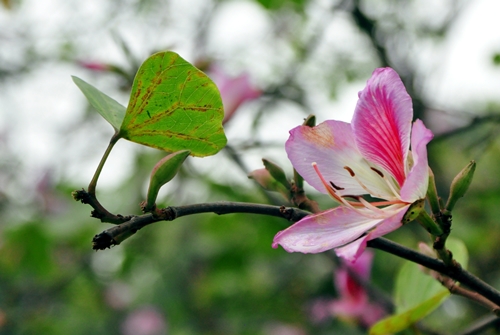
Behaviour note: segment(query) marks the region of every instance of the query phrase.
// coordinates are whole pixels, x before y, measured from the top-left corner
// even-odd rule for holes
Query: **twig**
[[[385,251],[392,254],[411,261],[438,272],[447,276],[467,286],[497,305],[500,305],[500,292],[469,272],[459,267],[447,267],[442,261],[424,255],[411,249],[405,247],[384,238],[379,238],[368,241],[368,246],[377,249]]]
[[[93,240],[93,249],[98,250],[103,250],[119,243],[145,226],[158,221],[171,221],[183,216],[204,213],[214,213],[220,215],[234,213],[245,213],[266,215],[284,218],[291,222],[295,222],[310,214],[306,211],[291,207],[235,202],[216,202],[212,203],[195,204],[160,209],[153,213],[130,217],[130,220],[109,229],[95,236]],[[384,251],[419,264],[436,271],[464,284],[497,305],[500,305],[500,292],[459,266],[453,267],[446,266],[442,261],[429,257],[384,238],[377,238],[367,242],[368,246]],[[80,194],[86,193],[83,189]]]
[[[290,207],[236,202],[215,202],[211,203],[195,204],[175,207],[173,206],[158,210],[153,214],[150,213],[138,216],[134,216],[128,221],[104,231],[93,238],[93,249],[98,250],[102,250],[121,243],[125,239],[129,237],[145,226],[158,221],[172,221],[180,217],[190,215],[204,213],[214,213],[219,215],[237,213],[259,214],[284,218],[290,221],[295,222],[311,213],[302,210]]]
[[[480,319],[475,321],[473,324],[468,327],[463,332],[456,334],[459,335],[476,335],[483,334],[484,331],[490,328],[498,328],[500,325],[500,318],[494,315],[489,314]]]
[[[496,114],[491,115],[479,116],[473,118],[467,125],[449,131],[436,136],[433,139],[432,144],[436,144],[438,142],[445,140],[454,136],[459,135],[472,130],[477,127],[485,123],[500,123],[500,116]]]

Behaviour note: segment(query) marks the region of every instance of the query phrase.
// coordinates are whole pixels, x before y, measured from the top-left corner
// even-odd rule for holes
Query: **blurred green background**
[[[454,210],[452,236],[463,240],[470,251],[470,270],[495,287],[500,287],[499,257],[500,177],[500,108],[499,27],[494,15],[499,8],[495,1],[313,1],[297,0],[223,1],[207,0],[65,1],[3,0],[0,9],[0,334],[136,334],[140,335],[243,334],[282,335],[328,334],[365,334],[366,329],[331,315],[318,321],[311,312],[314,302],[339,296],[332,279],[337,264],[328,253],[313,255],[291,254],[270,247],[275,234],[289,225],[285,220],[252,215],[198,215],[148,226],[118,247],[98,252],[91,251],[91,237],[110,226],[89,217],[91,208],[71,200],[72,190],[86,188],[112,134],[111,128],[89,107],[69,76],[77,75],[126,105],[132,79],[140,63],[157,50],[173,50],[214,76],[214,66],[222,68],[227,78],[246,76],[255,95],[235,107],[233,116],[225,123],[229,148],[211,158],[189,159],[178,176],[161,191],[161,206],[223,200],[283,204],[277,195],[268,195],[246,177],[249,172],[262,166],[261,157],[273,160],[292,172],[283,147],[289,130],[313,112],[320,122],[326,119],[350,120],[359,92],[375,67],[392,66],[400,74],[414,102],[414,112],[436,135],[429,147],[429,163],[436,176],[440,195],[446,197],[451,179],[473,158],[479,165],[470,191]],[[125,142],[118,144],[103,172],[97,188],[98,197],[109,210],[122,214],[139,214],[152,166],[166,154]],[[423,322],[427,334],[455,334],[489,311],[463,299],[452,297]],[[376,251],[372,274],[373,285],[390,295],[402,259]],[[414,222],[387,237],[412,248],[428,236]],[[308,189],[324,210],[333,204],[331,200]]]

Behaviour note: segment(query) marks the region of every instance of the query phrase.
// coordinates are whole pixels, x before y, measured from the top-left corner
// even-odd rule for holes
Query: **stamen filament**
[[[344,203],[339,195],[337,195],[334,188],[329,185],[329,184],[324,178],[319,170],[319,169],[316,162],[313,162],[312,165],[315,171],[320,179],[326,190],[329,194],[331,196],[340,203]]]
[[[393,183],[384,175],[383,178],[386,183],[389,187],[395,197],[398,199],[400,198],[399,194],[394,187]]]
[[[367,187],[356,175],[352,175],[353,177],[358,183],[367,193],[368,194],[372,195],[379,198],[383,198],[385,197],[376,192],[374,192]]]
[[[366,208],[370,209],[375,212],[383,214],[385,212],[381,209],[377,207],[376,207],[371,203],[365,200],[365,199],[361,197],[358,199]]]
[[[345,189],[340,187],[339,187],[332,182],[327,182],[319,170],[316,161],[311,164],[320,179],[328,194],[338,202],[343,205],[355,211],[364,216],[375,219],[381,219],[388,216],[388,210],[379,208],[376,206],[387,206],[399,204],[405,204],[404,202],[398,199],[390,201],[368,202],[360,196],[352,195],[340,196],[336,191]],[[346,169],[366,191],[370,194],[375,194],[366,188],[355,175],[351,168],[345,167]],[[349,201],[344,198],[349,197],[353,198],[358,201]]]

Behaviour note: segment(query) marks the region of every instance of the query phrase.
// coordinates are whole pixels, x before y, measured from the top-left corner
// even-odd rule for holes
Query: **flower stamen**
[[[336,190],[344,190],[345,188],[340,187],[336,185],[331,181],[330,180],[330,185]]]
[[[342,195],[337,194],[336,190],[340,190],[345,188],[339,187],[332,182],[327,182],[319,170],[316,162],[313,162],[312,165],[314,169],[321,181],[329,195],[342,205],[343,205],[359,213],[364,216],[376,219],[382,216],[387,215],[385,211],[375,206],[385,206],[390,205],[396,203],[390,201],[370,203],[364,199],[360,196],[352,195],[340,196]],[[344,198],[349,197],[354,199],[358,201],[349,201]]]
[[[378,174],[378,175],[384,179],[385,183],[386,183],[396,199],[400,199],[399,194],[394,187],[394,184],[379,170],[373,167],[370,167],[371,169],[372,170]]]
[[[351,168],[347,166],[344,166],[344,169],[348,171],[349,173],[367,193],[368,194],[372,195],[379,198],[384,198],[384,196],[376,192],[374,192],[371,190],[359,179]],[[375,171],[379,174],[381,174],[381,172],[375,169],[374,171]]]
[[[340,190],[344,190],[344,188],[338,186],[331,181],[328,183],[319,170],[316,162],[313,162],[312,165],[314,169],[329,195],[342,205],[352,209],[365,216],[373,218],[378,218],[387,214],[385,209],[378,208],[378,206],[388,206],[400,203],[404,203],[399,200],[391,201],[382,201],[370,203],[361,196],[357,195],[347,195],[341,196],[336,192]],[[372,194],[359,180],[352,169],[346,166],[345,168],[358,182],[368,193]],[[382,173],[374,168],[375,172],[385,179]],[[351,198],[356,201],[350,201],[345,198]]]

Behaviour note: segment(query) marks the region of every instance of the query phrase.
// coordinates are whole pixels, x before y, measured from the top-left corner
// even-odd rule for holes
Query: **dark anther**
[[[336,185],[331,181],[330,180],[330,185],[336,190],[344,190],[345,188],[340,187]]]
[[[382,172],[375,168],[371,167],[371,171],[372,170],[378,174],[379,176],[383,178],[384,176]]]
[[[355,174],[354,171],[349,167],[348,166],[344,166],[344,169],[348,171],[352,178],[353,176],[354,178]]]

